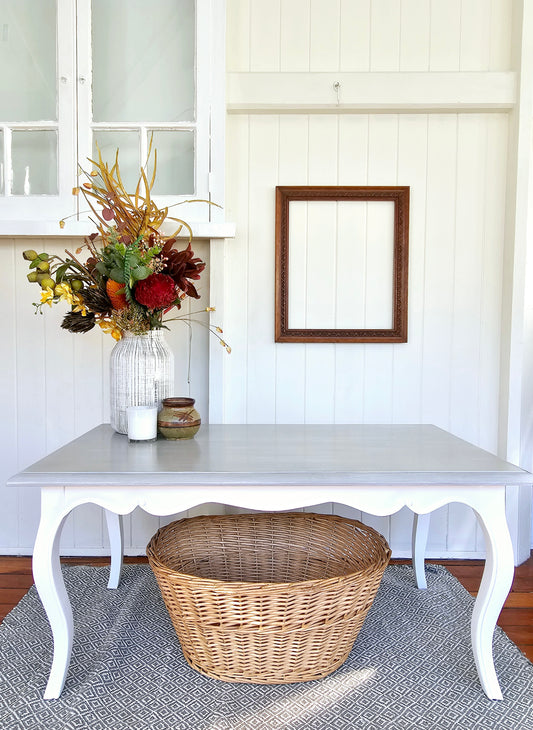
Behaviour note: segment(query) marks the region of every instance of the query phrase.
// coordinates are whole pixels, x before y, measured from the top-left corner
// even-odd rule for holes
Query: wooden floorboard
[[[533,553],[527,562],[515,569],[515,575],[511,591],[498,620],[498,624],[529,659],[533,662]],[[0,556],[0,622],[22,597],[33,583],[31,568],[31,557]],[[464,560],[457,561],[444,560],[438,561],[430,560],[429,562],[445,565],[450,571],[473,596],[477,595],[481,579],[484,562],[479,560],[472,561]],[[91,565],[109,565],[109,558],[91,558],[78,557],[61,559],[67,564],[76,565],[86,564]],[[125,563],[146,563],[146,557],[126,557]],[[391,561],[402,563],[409,561]]]

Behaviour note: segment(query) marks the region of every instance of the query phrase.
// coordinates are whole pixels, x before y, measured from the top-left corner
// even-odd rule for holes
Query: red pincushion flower
[[[134,289],[134,296],[137,302],[145,306],[151,310],[166,308],[171,306],[177,298],[177,287],[172,277],[165,274],[152,274],[145,279],[138,281]]]

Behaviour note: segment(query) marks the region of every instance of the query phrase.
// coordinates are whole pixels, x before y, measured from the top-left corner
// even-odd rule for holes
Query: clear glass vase
[[[174,388],[174,356],[165,340],[163,330],[152,330],[139,336],[126,332],[113,348],[110,359],[110,423],[116,432],[127,434],[127,406],[161,404],[162,399],[172,396]]]

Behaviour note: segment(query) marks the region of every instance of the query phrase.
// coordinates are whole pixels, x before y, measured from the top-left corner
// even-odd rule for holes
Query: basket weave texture
[[[309,681],[328,675],[346,660],[374,598],[391,553],[385,539],[373,529],[357,521],[335,516],[309,513],[257,513],[219,516],[202,516],[180,520],[163,527],[154,535],[147,548],[148,558],[188,663],[202,674],[226,681],[272,684]]]

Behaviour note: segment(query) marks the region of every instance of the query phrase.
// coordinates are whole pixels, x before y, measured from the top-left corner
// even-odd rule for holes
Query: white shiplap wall
[[[262,99],[262,114],[242,103],[227,119],[227,216],[237,222],[237,238],[226,248],[225,323],[234,351],[226,366],[224,420],[231,422],[337,422],[398,423],[431,422],[495,453],[498,446],[502,288],[509,119],[507,112],[449,113],[336,113],[334,96],[330,109],[315,113],[291,113],[289,93],[282,114],[267,113],[268,98]],[[276,185],[350,185],[407,185],[411,186],[409,309],[409,341],[405,344],[274,344],[274,190]],[[439,72],[505,71],[510,68],[511,2],[456,0],[228,0],[227,70],[234,74],[254,74],[259,87],[266,73],[323,72],[434,72],[437,84]],[[435,555],[479,555],[483,549],[482,537],[469,510],[453,505],[433,514],[429,551]],[[388,537],[396,554],[409,553],[411,516],[404,511],[390,518],[364,518]],[[334,295],[325,281],[317,282],[317,295],[327,302]],[[327,259],[328,241],[324,236],[320,250]]]
[[[224,313],[224,329],[234,350],[210,379],[217,396],[216,418],[230,422],[433,422],[494,452],[497,448],[499,411],[502,275],[509,116],[505,110],[464,114],[425,111],[392,113],[335,113],[335,94],[331,90],[331,108],[321,114],[229,114],[227,121],[227,219],[237,223],[237,238],[210,251],[217,263],[211,291],[225,292],[224,301],[213,301]],[[409,342],[404,345],[274,344],[274,187],[278,184],[403,184],[411,186],[409,314]],[[441,73],[511,71],[511,0],[227,0],[227,67],[229,73],[270,73],[340,72],[382,75],[389,73],[433,74],[437,87]],[[69,242],[1,239],[0,265],[3,276],[0,300],[4,328],[0,364],[0,400],[4,417],[0,425],[0,553],[31,552],[39,511],[35,490],[6,490],[5,478],[107,417],[107,369],[112,340],[97,333],[77,337],[60,331],[58,311],[36,318],[31,309],[32,290],[26,283],[21,251],[29,247],[60,252]],[[468,511],[452,506],[433,514],[430,552],[434,555],[479,555],[483,542]],[[84,506],[70,518],[63,535],[63,553],[90,554],[107,550],[100,510]],[[201,414],[208,414],[207,341],[203,330],[194,331],[191,394],[197,397]],[[388,536],[397,555],[409,552],[411,515],[402,512],[389,519],[367,518]],[[141,552],[160,520],[138,512],[126,520],[127,551]],[[176,354],[177,384],[186,393],[187,332],[174,324],[169,340]],[[208,244],[195,247],[204,258],[209,255]]]
[[[40,316],[35,314],[31,303],[40,299],[38,286],[27,282],[28,263],[22,259],[22,251],[29,248],[64,255],[64,248],[75,251],[81,239],[4,239],[0,242],[0,269],[5,277],[5,283],[0,292],[0,310],[3,314],[3,333],[0,363],[0,400],[3,416],[0,423],[0,554],[28,554],[32,552],[40,511],[38,489],[7,489],[4,482],[13,474],[98,424],[109,421],[109,357],[114,341],[96,329],[84,335],[73,335],[60,329],[61,318],[68,308],[59,303]],[[201,325],[193,328],[191,352],[191,384],[187,383],[189,327],[174,321],[165,336],[175,355],[176,393],[196,397],[198,411],[206,417],[209,409],[208,389],[207,332]],[[72,512],[63,530],[62,549],[65,554],[96,554],[106,552],[107,538],[101,509],[88,504]],[[160,524],[159,519],[138,510],[124,522],[127,552],[143,552],[148,540]],[[209,280],[207,270],[198,288],[202,296],[200,307],[209,305]],[[194,251],[209,263],[209,243],[196,241]],[[192,300],[182,306],[182,311],[199,309]]]
[[[359,72],[393,72],[502,71],[511,68],[511,32],[514,0],[227,0],[227,71],[232,72],[321,72],[336,71]]]

